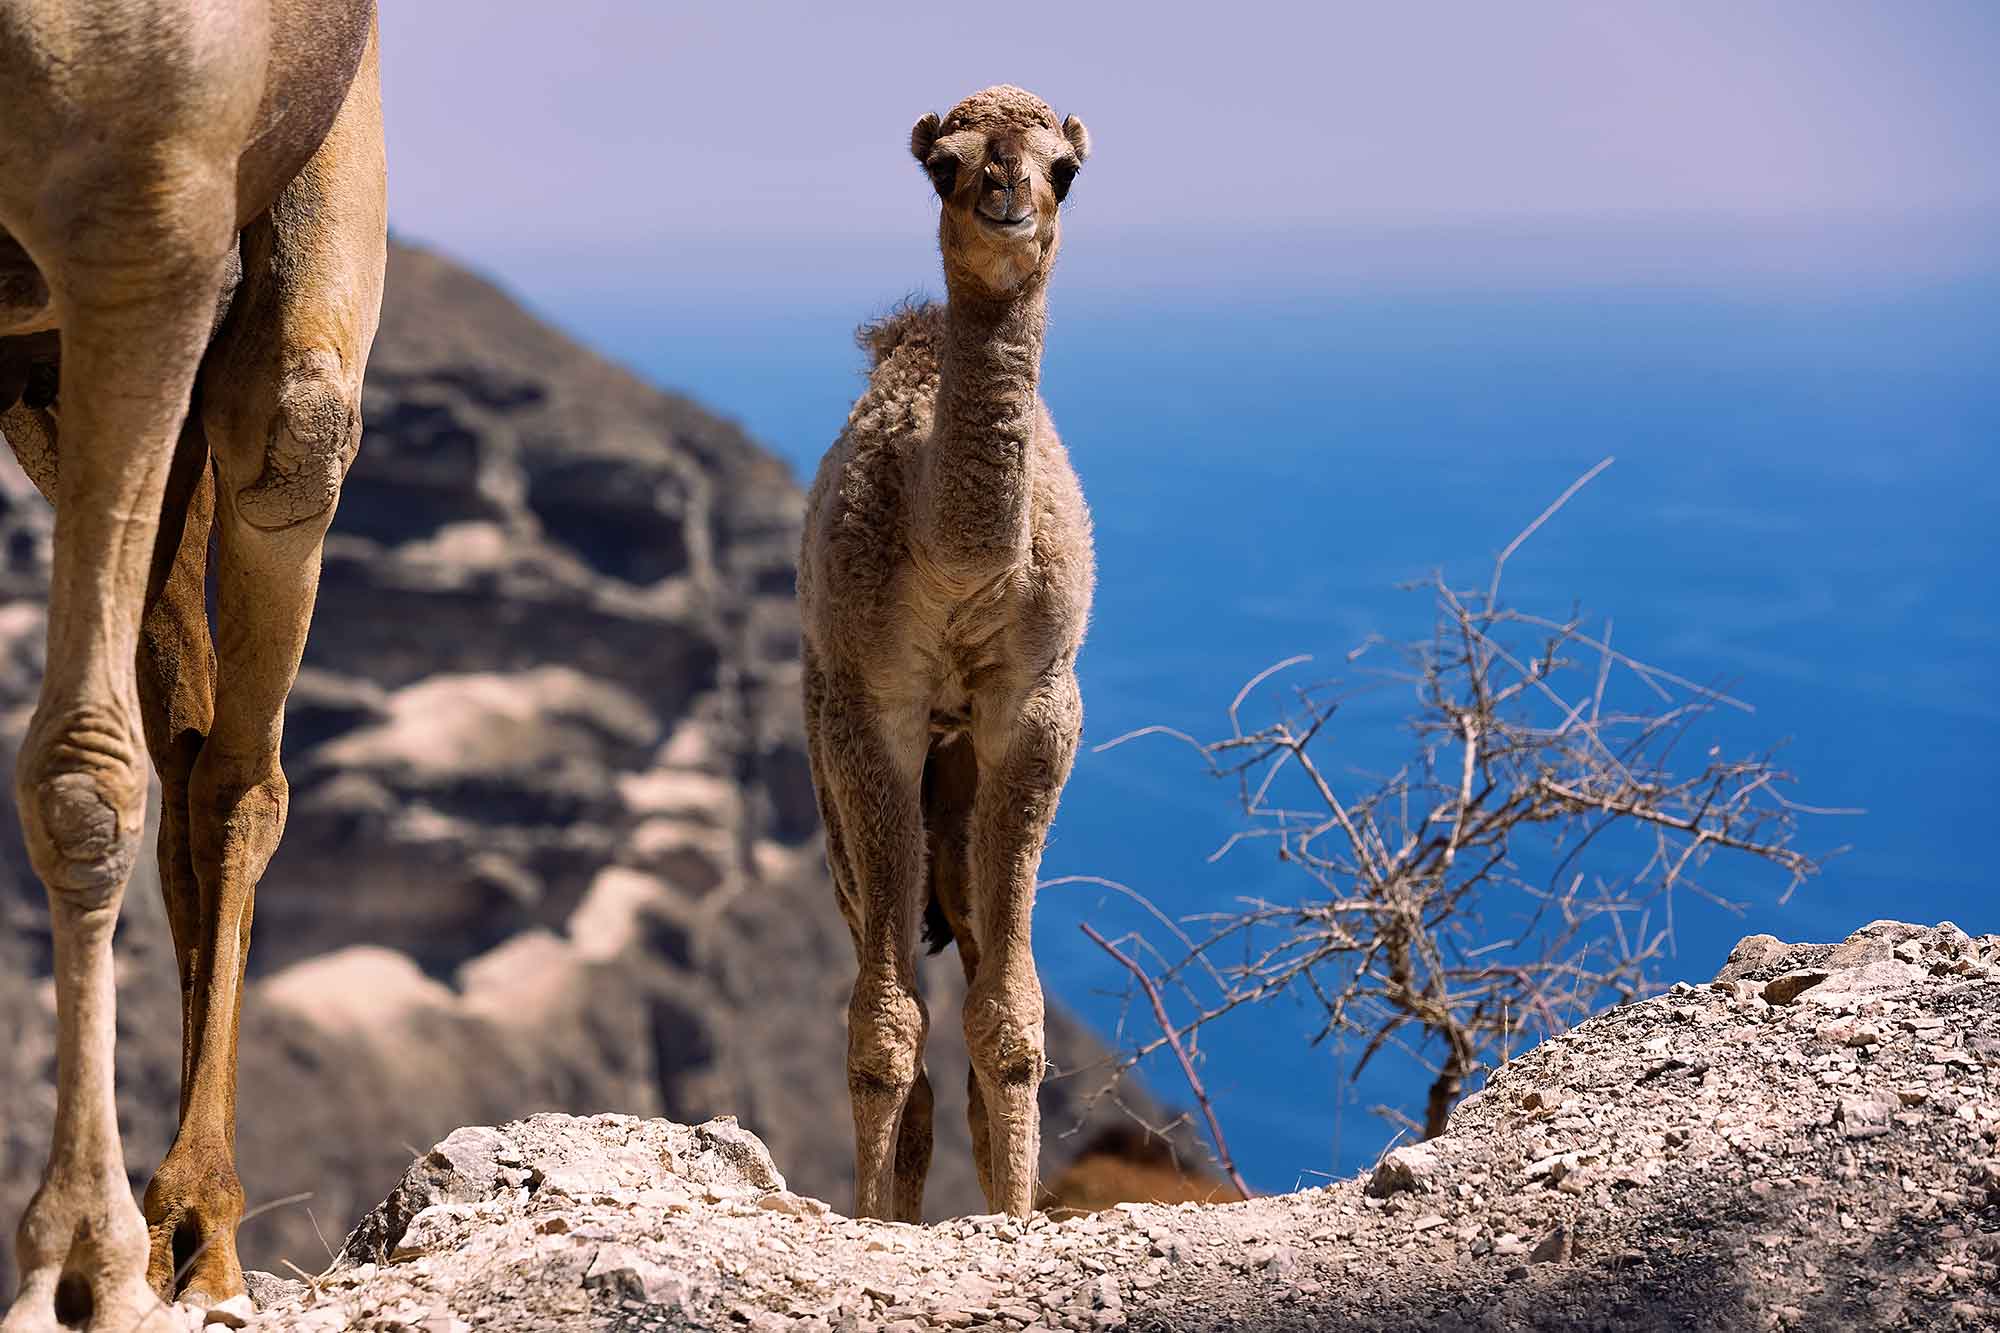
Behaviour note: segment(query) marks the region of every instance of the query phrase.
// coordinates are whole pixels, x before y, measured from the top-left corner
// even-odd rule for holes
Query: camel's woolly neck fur
[[[967,291],[956,283],[948,298],[935,413],[930,439],[920,462],[917,520],[930,556],[943,567],[970,575],[992,572],[1018,561],[1028,539],[1028,503],[1032,490],[1032,440],[1039,416],[1038,384],[1046,321],[1045,283],[1037,276],[1005,299]]]

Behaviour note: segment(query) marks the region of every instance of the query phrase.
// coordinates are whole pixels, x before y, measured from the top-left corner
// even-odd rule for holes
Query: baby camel
[[[909,145],[942,199],[940,235],[948,302],[901,311],[859,335],[874,361],[869,384],[821,465],[808,502],[799,577],[807,734],[831,871],[860,964],[849,1008],[848,1077],[855,1125],[859,1215],[918,1221],[931,1153],[933,1096],[921,1062],[928,1020],[915,977],[919,917],[937,949],[955,937],[969,985],[963,1018],[971,1059],[970,1120],[977,1170],[990,1208],[1025,1217],[1034,1202],[1040,1133],[1037,1097],[1044,1064],[1043,999],[1031,948],[1031,913],[1042,846],[1076,750],[1083,714],[1074,670],[1094,584],[1091,528],[1079,487],[1038,390],[1047,284],[1059,245],[1059,208],[1090,148],[1086,128],[1022,89],[1000,85],[916,122]]]
[[[288,792],[278,761],[284,702],[299,665],[319,577],[322,542],[360,432],[360,389],[383,289],[386,225],[374,0],[0,0],[0,428],[55,509],[45,677],[16,767],[16,807],[52,912],[58,1040],[57,1104],[48,1168],[19,1228],[20,1290],[4,1333],[175,1327],[159,1298],[209,1305],[246,1292],[234,1238],[245,1200],[233,1163],[238,1022],[255,887],[282,833]],[[164,790],[158,857],[182,989],[183,1064],[178,1135],[138,1208],[128,1186],[113,1092],[114,1018],[113,931],[143,829],[149,751]],[[214,538],[213,638],[205,585]]]

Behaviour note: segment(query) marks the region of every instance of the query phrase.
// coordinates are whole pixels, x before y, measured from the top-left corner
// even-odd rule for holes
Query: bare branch
[[[1219,1162],[1230,1182],[1247,1199],[1252,1194],[1238,1171],[1229,1152],[1223,1132],[1205,1088],[1185,1050],[1156,987],[1143,968],[1087,923],[1080,923],[1081,931],[1107,952],[1136,978],[1147,994],[1164,1037],[1176,1056],[1188,1085],[1206,1119]]]
[[[1196,748],[1210,776],[1233,780],[1243,821],[1211,859],[1262,846],[1305,876],[1296,902],[1248,901],[1199,919],[1207,934],[1189,933],[1130,888],[1115,885],[1169,931],[1181,960],[1150,977],[1141,962],[1084,926],[1143,989],[1160,1031],[1121,1057],[1122,1070],[1167,1046],[1180,1061],[1222,1151],[1219,1126],[1188,1053],[1198,1032],[1241,1009],[1293,992],[1322,1012],[1311,1041],[1353,1039],[1350,1078],[1386,1049],[1403,1051],[1431,1071],[1421,1113],[1394,1112],[1396,1122],[1436,1135],[1461,1097],[1535,1034],[1556,1034],[1603,1004],[1629,1001],[1653,985],[1651,969],[1671,953],[1678,897],[1690,892],[1727,910],[1741,910],[1707,882],[1718,852],[1784,873],[1784,897],[1819,869],[1816,859],[1791,845],[1799,817],[1834,812],[1789,797],[1790,778],[1767,753],[1731,756],[1704,740],[1700,759],[1681,766],[1698,727],[1724,707],[1750,714],[1748,703],[1613,647],[1611,621],[1593,634],[1579,608],[1562,617],[1525,613],[1498,600],[1505,563],[1612,461],[1607,458],[1571,484],[1496,556],[1485,590],[1461,591],[1440,574],[1410,586],[1432,598],[1430,634],[1402,645],[1400,670],[1369,669],[1374,688],[1393,680],[1414,690],[1414,757],[1386,777],[1362,778],[1330,761],[1330,720],[1355,688],[1331,680],[1295,690],[1260,727],[1245,719],[1252,695],[1276,674],[1308,659],[1290,657],[1253,676],[1226,705],[1226,732],[1208,743],[1169,727],[1142,728],[1110,744],[1160,733]],[[1348,661],[1388,642],[1374,635]]]

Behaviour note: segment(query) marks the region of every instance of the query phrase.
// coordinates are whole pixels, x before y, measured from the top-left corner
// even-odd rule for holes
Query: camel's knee
[[[198,866],[231,869],[255,881],[260,877],[280,843],[288,815],[289,785],[273,753],[243,759],[231,756],[212,743],[198,757],[188,787],[191,850]]]
[[[921,1001],[910,987],[896,978],[872,979],[865,974],[857,982],[849,1011],[848,1071],[851,1092],[861,1093],[887,1089],[901,1096],[914,1087],[920,1067],[927,1021]]]
[[[1068,778],[1080,740],[1082,719],[1080,694],[1073,677],[1065,675],[1030,694],[1022,708],[1012,748],[1012,759],[1016,777],[1058,789]]]
[[[1044,1006],[1038,982],[1032,975],[1009,984],[982,986],[977,983],[969,990],[964,1007],[964,1029],[974,1075],[988,1086],[996,1088],[1025,1084],[1040,1084],[1045,1068]]]
[[[344,475],[357,450],[361,431],[359,388],[343,370],[337,355],[324,351],[288,356],[278,384],[274,408],[265,422],[210,422],[211,435],[237,510],[250,525],[265,531],[280,531],[316,521],[323,527],[330,522]]]
[[[84,911],[117,906],[135,861],[142,835],[147,778],[133,730],[109,710],[81,708],[55,721],[33,725],[16,766],[16,796],[32,864],[51,894]]]

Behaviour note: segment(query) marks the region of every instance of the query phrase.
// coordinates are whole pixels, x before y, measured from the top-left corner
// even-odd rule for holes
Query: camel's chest
[[[906,612],[902,640],[912,679],[923,683],[935,730],[960,730],[969,721],[973,700],[1006,678],[1015,649],[1013,630],[1020,624],[1018,579],[1006,574],[971,589],[941,586],[913,573],[900,600]]]

